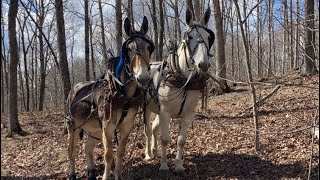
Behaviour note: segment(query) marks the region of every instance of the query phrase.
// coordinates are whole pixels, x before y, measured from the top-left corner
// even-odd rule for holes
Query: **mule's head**
[[[148,21],[146,17],[144,17],[143,20],[140,31],[134,31],[132,28],[129,18],[126,18],[124,22],[124,29],[126,33],[129,37],[124,43],[122,49],[128,60],[129,68],[132,72],[131,72],[134,76],[138,83],[142,85],[146,85],[150,77],[149,72],[150,68],[149,64],[152,52],[154,51],[154,45],[152,41],[148,39],[146,35],[148,30]]]
[[[211,30],[207,29],[207,25],[210,17],[211,12],[210,8],[207,9],[205,13],[201,18],[199,22],[194,22],[194,19],[192,11],[188,7],[186,13],[186,18],[187,30],[184,37],[186,42],[187,43],[190,55],[189,57],[194,67],[199,73],[206,72],[207,72],[209,67],[210,67],[209,57],[210,57],[209,51],[213,44],[215,37],[214,33]]]

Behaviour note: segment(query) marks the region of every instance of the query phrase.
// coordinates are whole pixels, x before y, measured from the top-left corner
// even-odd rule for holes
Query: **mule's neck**
[[[138,87],[138,83],[135,81],[131,81],[131,82],[125,85],[124,87],[125,93],[126,91],[126,96],[129,97],[134,97],[134,96],[136,92]]]
[[[133,97],[135,94],[138,87],[138,83],[137,83],[136,79],[130,79],[132,80],[127,79],[130,78],[130,75],[127,74],[125,69],[124,67],[121,73],[121,79],[122,83],[126,83],[123,88],[124,92],[127,97]],[[129,80],[129,81],[127,84],[126,82]]]

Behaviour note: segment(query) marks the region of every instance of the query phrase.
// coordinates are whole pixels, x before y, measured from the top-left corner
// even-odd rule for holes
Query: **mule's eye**
[[[188,40],[189,38],[190,40],[194,38],[192,36],[188,36]]]

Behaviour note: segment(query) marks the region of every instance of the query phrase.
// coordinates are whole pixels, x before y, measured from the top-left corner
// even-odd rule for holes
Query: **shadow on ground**
[[[212,153],[204,156],[196,154],[194,155],[185,157],[185,163],[186,173],[183,175],[176,174],[173,170],[173,163],[169,163],[170,171],[165,175],[159,173],[158,169],[161,165],[158,163],[151,163],[153,164],[142,163],[137,166],[131,167],[128,172],[124,175],[124,179],[222,179],[240,179],[244,180],[253,179],[306,179],[308,170],[300,162],[293,164],[277,164],[264,160],[257,156],[242,154],[214,154]],[[313,169],[313,174],[317,174],[318,170],[318,166]]]

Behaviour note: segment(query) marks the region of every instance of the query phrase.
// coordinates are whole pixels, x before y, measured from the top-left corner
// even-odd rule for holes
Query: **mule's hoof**
[[[158,157],[158,150],[156,149],[151,150],[153,151],[152,154],[153,152],[153,157],[156,158]]]
[[[153,159],[151,156],[147,155],[146,155],[144,159],[145,161],[149,161]]]
[[[96,180],[95,169],[90,169],[92,170],[88,170],[88,179],[91,180]]]
[[[76,180],[76,175],[74,174],[70,175],[69,176],[69,180]]]
[[[159,167],[159,171],[164,173],[169,171],[169,166],[168,168],[167,164],[163,165],[161,165],[160,169]]]
[[[174,171],[178,174],[183,175],[185,172],[185,168],[182,166],[178,167],[175,167],[175,170]]]

